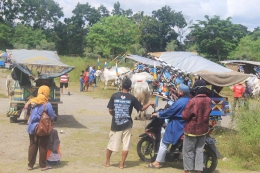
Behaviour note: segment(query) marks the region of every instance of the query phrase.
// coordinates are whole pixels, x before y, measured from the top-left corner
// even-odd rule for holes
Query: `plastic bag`
[[[27,118],[27,111],[29,110],[24,108],[21,113],[19,119],[26,120]]]

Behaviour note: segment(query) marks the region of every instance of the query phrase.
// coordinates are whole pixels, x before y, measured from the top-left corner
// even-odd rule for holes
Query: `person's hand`
[[[28,109],[28,107],[30,103],[29,101],[24,105],[24,109]]]
[[[151,117],[156,117],[157,115],[156,111],[155,113],[152,113]]]
[[[155,103],[154,102],[150,102],[150,104],[154,109],[155,107]]]

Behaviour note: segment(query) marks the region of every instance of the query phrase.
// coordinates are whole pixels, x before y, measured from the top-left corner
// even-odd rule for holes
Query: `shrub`
[[[250,106],[248,110],[246,107],[242,107],[240,110],[235,112],[234,117],[235,131],[230,131],[226,134],[227,136],[226,144],[224,148],[224,152],[230,157],[232,157],[240,163],[238,164],[247,169],[256,170],[260,169],[259,165],[260,159],[259,152],[260,154],[260,126],[258,102],[255,100],[250,100],[249,103]]]

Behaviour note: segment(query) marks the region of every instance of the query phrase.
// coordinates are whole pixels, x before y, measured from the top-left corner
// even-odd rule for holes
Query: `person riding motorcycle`
[[[183,84],[181,84],[178,89],[178,91],[179,99],[175,102],[172,104],[170,108],[160,112],[154,113],[153,112],[152,116],[156,116],[161,119],[169,119],[164,135],[161,141],[158,153],[155,162],[149,164],[148,167],[151,168],[161,168],[160,163],[162,163],[165,161],[165,157],[167,152],[167,149],[170,144],[175,145],[183,134],[183,129],[185,124],[185,120],[182,117],[182,112],[190,99],[190,93],[189,95],[190,90],[188,86]]]

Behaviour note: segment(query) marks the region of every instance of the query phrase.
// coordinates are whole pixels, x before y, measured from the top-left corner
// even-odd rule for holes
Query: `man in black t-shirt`
[[[109,110],[109,112],[112,116],[111,130],[109,134],[109,141],[106,152],[106,161],[105,166],[108,167],[110,166],[110,159],[112,152],[117,152],[119,148],[119,146],[122,140],[123,145],[122,158],[122,159],[119,165],[119,168],[123,169],[124,167],[124,163],[128,154],[129,148],[130,150],[131,140],[131,131],[133,123],[131,116],[133,108],[133,107],[138,111],[143,111],[147,109],[150,105],[154,107],[155,104],[152,102],[147,103],[147,104],[142,106],[140,102],[132,95],[128,93],[130,91],[131,85],[132,83],[130,79],[126,78],[123,82],[122,87],[122,91],[116,93],[112,95],[107,106]]]

